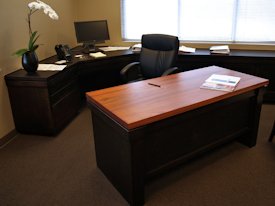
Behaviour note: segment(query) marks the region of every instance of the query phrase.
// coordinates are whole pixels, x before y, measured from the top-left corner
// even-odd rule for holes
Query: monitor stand
[[[84,42],[82,47],[83,47],[82,53],[86,54],[98,52],[100,51],[96,46],[96,41],[93,42],[85,43]]]
[[[85,43],[83,44],[83,48],[82,52],[86,54],[98,52],[100,50],[96,48],[95,43]]]

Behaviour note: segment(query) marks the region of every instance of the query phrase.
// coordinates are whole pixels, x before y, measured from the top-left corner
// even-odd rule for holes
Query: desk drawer
[[[53,90],[51,95],[50,93],[50,101],[53,108],[55,105],[56,104],[64,98],[70,93],[74,90],[79,90],[78,84],[76,79],[74,79],[62,85],[62,87],[59,87],[58,90],[54,91]],[[79,96],[78,98],[80,98]]]
[[[56,132],[58,132],[68,124],[72,119],[74,117],[77,115],[81,106],[81,102],[80,100],[79,93],[78,89],[74,88],[71,91],[66,93],[57,103],[52,106],[52,111],[54,124],[55,126]]]
[[[75,79],[77,79],[76,74],[73,68],[74,67],[69,67],[71,68],[67,68],[60,72],[59,72],[51,77],[48,81],[48,86],[49,94],[51,95],[59,90],[60,90],[66,86],[67,84]]]

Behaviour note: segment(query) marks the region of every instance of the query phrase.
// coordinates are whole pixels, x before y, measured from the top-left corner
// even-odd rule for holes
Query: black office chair
[[[125,82],[131,82],[158,77],[180,72],[180,68],[174,67],[177,59],[179,46],[179,42],[178,37],[168,35],[160,34],[147,34],[142,36],[142,43],[141,41],[142,47],[140,53],[140,61],[131,63],[127,65],[122,69],[120,73],[122,78]]]

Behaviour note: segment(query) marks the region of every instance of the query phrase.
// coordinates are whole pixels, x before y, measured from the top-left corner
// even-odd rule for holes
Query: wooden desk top
[[[185,112],[228,98],[240,94],[268,85],[268,80],[250,75],[230,70],[215,66],[211,66],[203,68],[162,77],[136,82],[86,93],[88,103],[95,105],[105,112],[124,127],[128,129],[132,129],[157,121]],[[242,77],[234,92],[214,91],[215,90],[200,89],[201,84],[213,73]],[[160,87],[150,85],[149,83],[160,85]]]

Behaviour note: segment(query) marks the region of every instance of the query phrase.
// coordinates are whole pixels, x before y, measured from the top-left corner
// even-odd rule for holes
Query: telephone
[[[64,45],[60,44],[55,46],[55,50],[57,54],[59,60],[63,60],[70,61],[72,60],[72,54],[70,49],[68,45]]]

